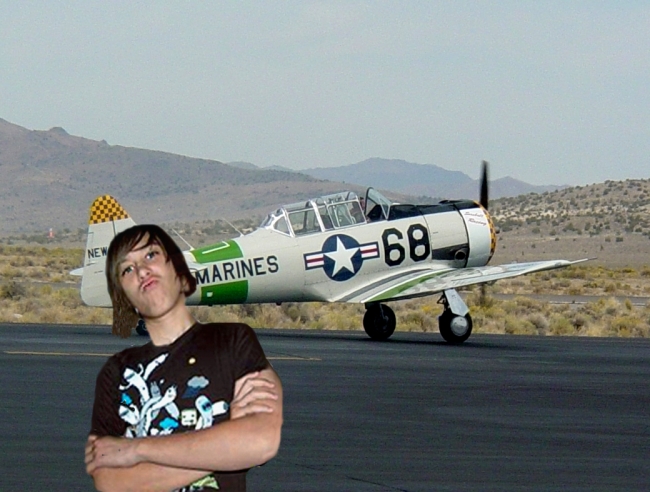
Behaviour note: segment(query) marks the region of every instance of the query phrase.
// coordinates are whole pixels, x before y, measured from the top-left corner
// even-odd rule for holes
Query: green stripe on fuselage
[[[201,286],[201,304],[211,305],[212,304],[240,304],[246,302],[248,295],[248,281],[244,280],[215,285]]]
[[[237,242],[233,240],[228,240],[203,248],[195,249],[191,251],[197,262],[203,264],[227,260],[242,258],[243,256],[241,249]]]

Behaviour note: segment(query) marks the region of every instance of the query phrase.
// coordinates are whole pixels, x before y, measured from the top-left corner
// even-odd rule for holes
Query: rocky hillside
[[[633,233],[643,235],[650,238],[650,180],[628,180],[624,181],[607,181],[603,183],[586,186],[580,186],[539,194],[533,193],[510,198],[502,198],[492,202],[490,210],[503,232],[528,232],[554,236],[569,234],[594,236]]]
[[[160,222],[173,220],[192,221],[205,217],[223,217],[232,218],[260,214],[277,205],[340,190],[347,185],[325,181],[297,173],[272,170],[244,169],[209,160],[191,158],[168,153],[110,145],[104,141],[96,141],[70,135],[63,128],[53,128],[47,131],[32,131],[0,119],[0,193],[2,209],[0,233],[9,234],[82,227],[87,224],[88,207],[97,195],[112,194],[136,217],[145,217],[150,221]]]
[[[491,201],[490,211],[500,231],[495,262],[528,261],[539,259],[564,258],[568,259],[595,258],[593,264],[620,267],[650,265],[650,179],[640,180],[612,181],[585,186],[579,186],[541,194],[530,194]]]

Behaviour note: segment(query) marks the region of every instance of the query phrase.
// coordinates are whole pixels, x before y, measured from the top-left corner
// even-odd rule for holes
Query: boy
[[[129,348],[111,357],[98,374],[91,432],[86,445],[86,467],[98,490],[168,490],[191,491],[224,490],[245,491],[245,469],[264,463],[276,455],[280,444],[282,421],[282,387],[278,377],[269,364],[252,329],[244,324],[202,324],[195,322],[184,301],[196,290],[196,283],[177,245],[159,226],[140,224],[122,232],[114,238],[108,250],[106,272],[114,315],[114,330],[125,324],[133,325],[134,318],[141,317],[146,323],[152,342],[140,347]]]

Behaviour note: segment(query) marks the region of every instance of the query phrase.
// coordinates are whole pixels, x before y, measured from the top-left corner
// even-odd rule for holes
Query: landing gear
[[[367,306],[367,309],[363,319],[363,323],[364,329],[371,339],[376,340],[386,340],[394,333],[396,325],[396,318],[393,310],[385,304],[372,304]]]
[[[469,313],[464,316],[455,315],[449,309],[445,309],[439,319],[439,331],[444,340],[453,344],[459,344],[468,339],[471,334],[473,326],[471,317]]]
[[[442,314],[439,318],[439,331],[444,340],[452,344],[460,344],[467,340],[471,334],[473,325],[469,310],[455,290],[448,290],[443,293],[441,298],[438,302],[444,305],[444,310]]]
[[[143,319],[139,319],[135,329],[136,329],[136,333],[141,336],[149,336],[149,334],[144,321]]]

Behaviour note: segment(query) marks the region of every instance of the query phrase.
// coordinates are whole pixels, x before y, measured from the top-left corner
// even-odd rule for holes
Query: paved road
[[[281,452],[272,462],[249,473],[249,491],[623,491],[650,490],[650,340],[562,338],[475,335],[463,346],[446,346],[437,334],[397,334],[387,343],[373,343],[361,332],[306,332],[258,330],[260,340],[284,382],[286,415]],[[107,354],[144,340],[135,337],[125,341],[110,337],[105,327],[17,325],[0,325],[0,439],[0,491],[60,490],[65,491],[92,490],[92,483],[83,473],[82,450],[89,423],[95,377]]]
[[[601,295],[556,295],[534,294],[525,294],[521,295],[509,294],[491,294],[494,298],[501,300],[511,300],[520,297],[524,297],[554,304],[582,304],[598,302],[601,299],[614,298],[622,303],[628,300],[635,306],[646,306],[650,301],[650,297],[619,296]]]

